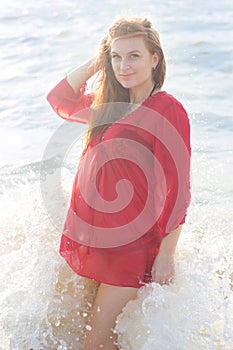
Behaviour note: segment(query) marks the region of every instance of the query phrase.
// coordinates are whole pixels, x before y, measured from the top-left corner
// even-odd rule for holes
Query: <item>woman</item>
[[[174,254],[190,200],[189,168],[190,158],[190,140],[189,119],[181,103],[171,95],[161,89],[165,77],[166,65],[158,34],[147,19],[139,18],[120,18],[110,27],[107,35],[101,43],[97,56],[68,74],[48,95],[48,100],[55,112],[64,119],[89,124],[85,145],[74,182],[71,201],[61,241],[60,253],[77,274],[96,280],[100,283],[92,309],[89,321],[91,328],[85,339],[84,349],[118,349],[116,342],[116,335],[113,331],[117,317],[128,301],[136,297],[138,289],[143,285],[152,281],[162,284],[170,284],[174,275]],[[96,72],[98,79],[93,94],[85,94],[86,83]]]

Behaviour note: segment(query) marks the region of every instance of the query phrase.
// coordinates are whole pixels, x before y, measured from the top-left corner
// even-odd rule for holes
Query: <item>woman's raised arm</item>
[[[76,93],[77,93],[83,84],[96,73],[94,65],[94,59],[92,58],[85,63],[79,66],[69,73],[68,72],[66,79],[68,80],[67,81],[74,91]]]
[[[81,65],[75,69],[71,72],[64,78],[51,90],[47,96],[47,99],[53,109],[58,115],[64,119],[78,122],[87,124],[89,120],[89,108],[92,102],[92,94],[85,94],[86,86],[86,82],[89,78],[95,74],[94,63],[94,59],[92,59],[87,62]]]

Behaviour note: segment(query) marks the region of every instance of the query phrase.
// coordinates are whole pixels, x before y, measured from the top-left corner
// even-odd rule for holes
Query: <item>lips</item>
[[[133,74],[134,73],[131,73],[127,74],[121,74],[119,75],[121,79],[126,79],[132,76]]]

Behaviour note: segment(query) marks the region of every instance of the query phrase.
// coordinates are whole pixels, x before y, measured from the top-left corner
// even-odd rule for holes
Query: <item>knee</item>
[[[101,332],[101,330],[95,330],[93,329],[87,333],[85,337],[84,348],[84,350],[117,350],[119,349],[116,344],[117,339],[116,334],[112,331],[108,336],[105,332]]]

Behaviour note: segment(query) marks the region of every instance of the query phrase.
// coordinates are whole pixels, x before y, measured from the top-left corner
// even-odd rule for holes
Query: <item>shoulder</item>
[[[176,124],[178,121],[186,119],[187,120],[189,119],[188,114],[182,102],[179,100],[173,95],[165,91],[160,91],[160,92],[152,96],[152,97],[148,104],[148,107],[153,110],[157,112],[162,116],[171,121],[171,122]]]
[[[153,95],[148,106],[152,111],[158,113],[160,122],[159,126],[162,130],[170,125],[172,125],[183,138],[188,146],[189,145],[190,129],[190,123],[188,114],[181,101],[180,101],[175,97],[171,94],[170,94],[165,91],[162,91],[154,95]]]
[[[155,109],[157,106],[158,105],[160,105],[161,109],[166,109],[173,108],[171,107],[177,108],[186,112],[186,111],[181,101],[179,100],[173,95],[172,94],[165,91],[161,91],[156,94],[152,96],[151,105],[152,109],[154,105]]]

